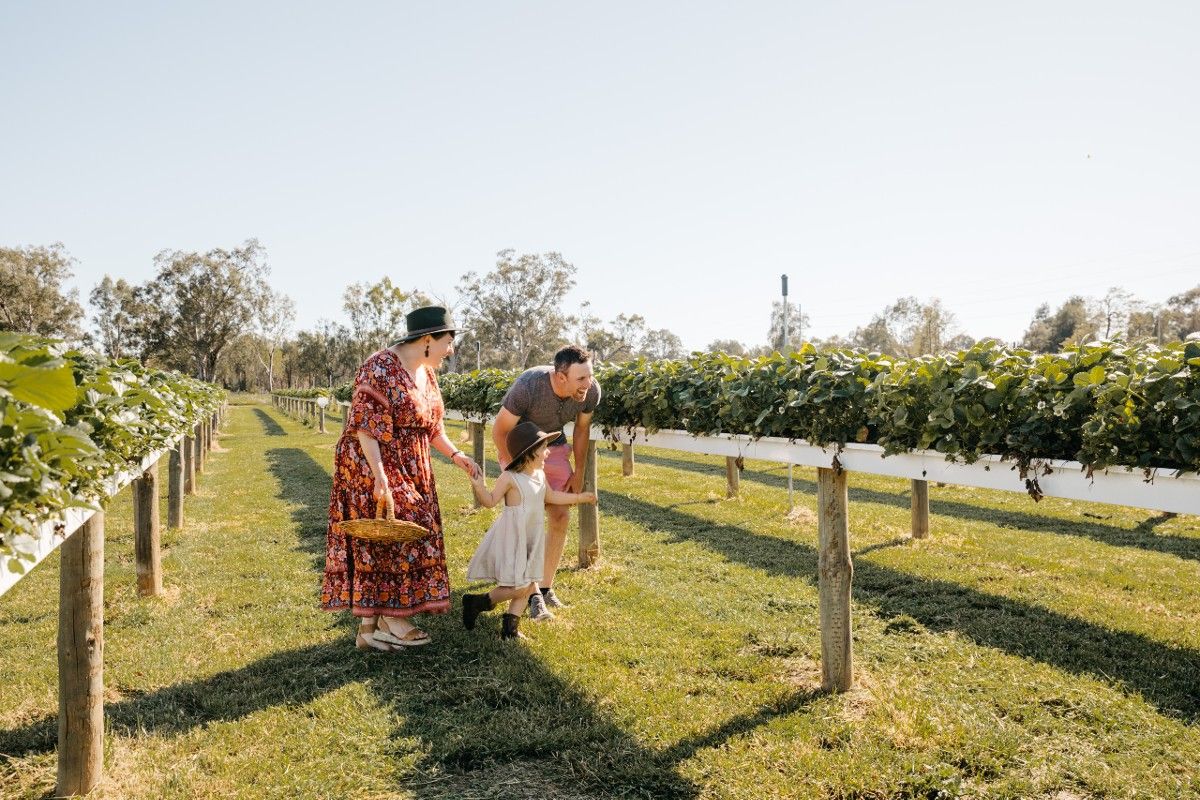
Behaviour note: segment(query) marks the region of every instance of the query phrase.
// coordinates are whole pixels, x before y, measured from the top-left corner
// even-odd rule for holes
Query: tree
[[[679,337],[667,329],[654,329],[646,333],[641,354],[650,360],[685,359],[688,354]]]
[[[787,321],[788,351],[797,350],[802,342],[803,329],[810,326],[810,320],[806,314],[802,314],[798,306],[789,302],[787,309]],[[782,352],[784,348],[784,305],[783,301],[773,301],[772,306],[768,338],[768,346],[774,350]]]
[[[183,251],[163,251],[154,258],[159,271],[154,279],[143,287],[147,301],[147,352],[170,366],[191,372],[201,379],[212,380],[222,351],[237,337],[252,331],[257,299],[267,290],[265,280],[269,272],[265,252],[256,240],[251,239],[233,250],[215,249],[203,254]]]
[[[107,273],[100,283],[95,286],[89,296],[89,301],[94,310],[94,319],[100,346],[103,352],[111,358],[133,357],[142,358],[144,346],[141,321],[146,315],[146,310],[142,306],[137,286],[122,279],[114,281]]]
[[[730,355],[741,356],[747,355],[747,348],[740,342],[733,339],[717,339],[710,343],[706,348],[707,352],[722,352]]]
[[[1037,352],[1058,352],[1064,345],[1075,342],[1086,341],[1094,337],[1096,330],[1096,321],[1083,296],[1072,296],[1052,314],[1048,303],[1039,306],[1022,342],[1024,348]]]
[[[630,315],[620,314],[606,325],[596,316],[590,313],[590,303],[585,301],[581,306],[580,315],[567,321],[576,323],[577,329],[576,339],[586,347],[597,361],[618,363],[631,360],[641,348],[645,332],[646,321],[641,315],[635,314]]]
[[[496,367],[524,368],[536,363],[548,363],[562,342],[567,320],[561,309],[565,297],[575,283],[576,268],[556,252],[515,256],[513,249],[498,252],[495,269],[481,277],[472,271],[462,276],[462,304],[464,308],[464,323],[471,333],[468,342],[479,341],[485,363]]]
[[[1189,333],[1200,331],[1200,284],[1192,289],[1169,298],[1166,303],[1165,323],[1170,339],[1184,340]]]
[[[262,345],[255,333],[245,333],[234,338],[223,351],[213,378],[214,382],[237,391],[260,391],[266,388],[266,377],[264,368],[258,355]]]
[[[331,387],[338,381],[351,378],[359,365],[354,359],[352,336],[345,326],[321,319],[313,331],[300,331],[296,341],[298,369],[302,374],[313,377],[315,383]]]
[[[62,284],[73,276],[72,266],[75,262],[60,242],[47,246],[31,246],[23,248],[0,248],[0,329],[75,340],[82,334],[79,324],[84,315],[75,290],[63,291]]]
[[[376,284],[356,283],[347,287],[343,295],[343,306],[349,317],[355,350],[353,359],[360,364],[372,353],[384,348],[405,331],[405,316],[412,309],[431,304],[429,297],[415,289],[407,292],[394,285],[386,275]]]
[[[1119,287],[1111,287],[1104,296],[1097,301],[1094,316],[1099,320],[1099,329],[1102,333],[1103,338],[1107,339],[1126,332],[1130,314],[1140,308],[1140,304],[1129,291]]]
[[[960,332],[955,332],[956,322],[955,316],[945,308],[938,297],[924,303],[911,296],[901,298],[873,317],[869,325],[856,329],[850,336],[854,346],[898,356],[909,357],[942,352],[949,349],[958,349],[966,342],[972,342],[971,338]]]
[[[266,373],[268,393],[274,390],[275,354],[286,342],[295,317],[295,307],[293,301],[286,295],[281,292],[277,292],[264,285],[263,289],[255,299],[256,335],[255,353]]]

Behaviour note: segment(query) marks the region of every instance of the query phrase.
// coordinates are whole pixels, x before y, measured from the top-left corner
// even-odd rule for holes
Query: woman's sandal
[[[401,636],[397,636],[384,627],[380,626],[376,628],[372,636],[374,640],[392,645],[409,647],[427,645],[432,639],[427,632],[418,628],[414,627]]]
[[[359,631],[356,635],[355,645],[356,649],[363,651],[396,652],[398,648],[388,643],[376,640],[373,635],[374,631],[368,632]]]

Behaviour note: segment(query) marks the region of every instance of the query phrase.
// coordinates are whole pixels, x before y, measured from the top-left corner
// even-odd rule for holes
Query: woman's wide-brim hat
[[[413,310],[406,315],[406,333],[393,342],[392,345],[402,344],[424,336],[447,332],[459,333],[464,330],[454,324],[446,308],[439,306],[429,306]]]
[[[560,433],[546,433],[540,430],[534,422],[524,421],[519,423],[510,430],[506,438],[507,447],[510,455],[510,463],[514,462],[544,442],[558,437]]]

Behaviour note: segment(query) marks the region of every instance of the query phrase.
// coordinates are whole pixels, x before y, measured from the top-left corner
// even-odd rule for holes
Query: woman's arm
[[[389,489],[388,480],[384,471],[378,441],[363,430],[358,430],[357,437],[360,447],[367,460],[375,480],[373,494],[376,501],[384,500],[390,507],[395,505]]]
[[[499,477],[491,490],[487,489],[485,479],[481,473],[471,481],[475,497],[483,507],[492,508],[501,502],[512,485],[512,480],[509,472],[503,472]]]
[[[473,479],[480,471],[478,465],[468,456],[456,447],[447,435],[444,426],[440,426],[438,434],[432,438],[431,443],[433,447],[446,456],[457,466]]]
[[[574,493],[547,489],[545,500],[546,504],[555,505],[572,505],[589,503],[593,504],[597,502],[597,497],[595,493],[589,492]]]

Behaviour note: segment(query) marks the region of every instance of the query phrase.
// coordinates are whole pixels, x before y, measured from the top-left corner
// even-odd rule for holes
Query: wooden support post
[[[339,403],[339,409],[343,417],[343,431],[348,429],[351,414],[350,413],[350,404],[343,406]]]
[[[168,527],[175,529],[179,529],[183,527],[184,516],[183,512],[184,478],[184,440],[181,439],[169,453],[168,466]]]
[[[483,469],[486,476],[485,449],[485,427],[483,422],[468,422],[468,427],[472,444],[472,458]],[[477,509],[481,505],[476,497],[474,505]]]
[[[853,683],[853,670],[851,616],[851,590],[853,570],[849,547],[847,474],[842,469],[818,468],[819,549],[818,570],[822,652],[822,689],[829,691],[848,691]]]
[[[205,440],[204,425],[202,421],[196,424],[194,431],[196,452],[195,455],[196,471],[198,475],[204,473],[206,465],[207,453],[205,446]]]
[[[102,777],[104,720],[103,707],[103,582],[104,514],[98,511],[78,530],[63,542],[61,555],[59,625],[57,638],[59,687],[58,754],[56,796],[82,795],[92,790]]]
[[[726,457],[727,498],[733,498],[738,496],[740,491],[740,471],[737,465],[737,459],[734,457]]]
[[[318,429],[320,433],[326,433],[325,420],[325,407],[320,407],[318,403],[319,425]]]
[[[916,539],[923,539],[927,537],[930,529],[929,522],[929,505],[928,484],[927,480],[912,480],[911,507],[911,521],[912,537]]]
[[[190,433],[182,438],[181,443],[184,459],[184,486],[185,494],[190,495],[195,494],[196,489],[195,466],[195,445],[192,437]]]
[[[594,565],[600,558],[600,530],[598,509],[596,505],[584,504],[579,506],[579,565],[585,568]],[[598,462],[596,441],[590,441],[587,452],[583,491],[597,492],[597,474]]]
[[[217,415],[213,413],[206,419],[207,435],[207,445],[210,452],[213,448],[215,439],[217,434]]]
[[[622,474],[627,477],[635,475],[635,458],[634,449],[632,444],[624,444],[622,447]]]
[[[160,547],[161,539],[159,505],[160,493],[158,473],[157,461],[133,482],[135,537],[135,560],[139,595],[156,596],[162,594],[162,583]]]

